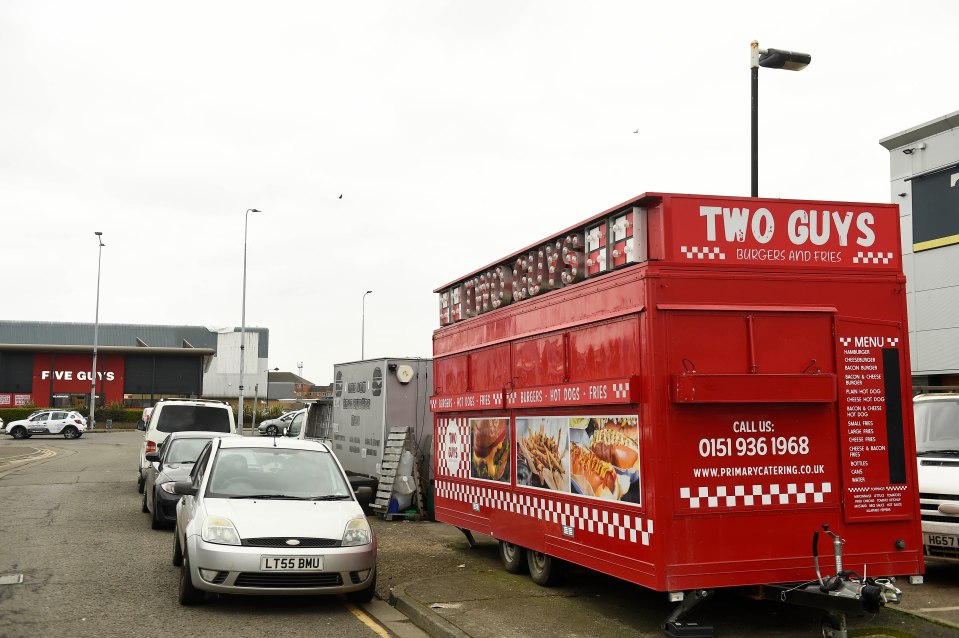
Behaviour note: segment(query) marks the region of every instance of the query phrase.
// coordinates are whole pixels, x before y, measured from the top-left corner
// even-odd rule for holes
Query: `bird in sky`
[[[635,134],[638,134],[639,130],[638,128],[632,132]]]
[[[343,194],[340,194],[338,198],[338,199],[342,199],[343,198]]]

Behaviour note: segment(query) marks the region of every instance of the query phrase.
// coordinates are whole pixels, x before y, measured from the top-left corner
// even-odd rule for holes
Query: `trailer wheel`
[[[534,582],[542,586],[552,586],[558,584],[562,578],[562,563],[557,559],[546,554],[537,551],[527,550],[526,553],[528,566],[531,577]]]
[[[499,542],[499,552],[501,561],[506,571],[510,573],[516,574],[524,572],[528,568],[527,561],[526,550],[520,546],[501,540]]]
[[[842,636],[846,636],[846,625],[844,616],[839,614],[827,612],[823,618],[821,628],[823,638],[836,638]]]

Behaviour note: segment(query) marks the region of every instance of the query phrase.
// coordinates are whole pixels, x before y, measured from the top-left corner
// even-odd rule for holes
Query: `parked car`
[[[181,566],[178,597],[183,606],[203,602],[206,592],[267,595],[316,594],[344,594],[355,603],[371,600],[376,584],[376,539],[335,455],[322,443],[283,438],[214,437],[199,458],[188,480],[175,483],[174,492],[183,496],[177,506],[173,564]]]
[[[285,413],[279,417],[265,420],[257,426],[258,432],[261,435],[275,436],[284,434],[289,425],[295,416],[300,413],[305,412],[305,408],[300,410]]]
[[[152,407],[148,407],[143,410],[141,418],[137,424],[137,429],[145,430],[149,423],[153,409]]]
[[[216,401],[196,399],[171,398],[160,400],[154,407],[148,423],[137,426],[145,431],[144,442],[139,456],[137,478],[138,491],[143,492],[146,475],[146,469],[149,464],[145,455],[149,452],[157,452],[158,446],[170,433],[186,431],[202,431],[229,434],[236,433],[236,425],[231,405],[223,401]]]
[[[198,457],[204,448],[216,434],[202,431],[172,432],[160,446],[158,451],[146,453],[146,459],[150,462],[145,471],[145,480],[143,493],[142,512],[151,514],[151,528],[156,529],[174,526],[176,519],[176,505],[181,497],[173,492],[174,482],[188,478]],[[221,436],[235,436],[225,434]]]
[[[924,552],[929,557],[959,561],[959,393],[944,393],[914,396],[914,410],[918,464],[918,476]]]
[[[48,409],[34,412],[26,419],[12,421],[3,428],[4,433],[11,436],[15,439],[22,439],[29,438],[34,435],[61,435],[66,439],[79,439],[86,430],[87,426],[85,418],[77,412],[59,409]]]

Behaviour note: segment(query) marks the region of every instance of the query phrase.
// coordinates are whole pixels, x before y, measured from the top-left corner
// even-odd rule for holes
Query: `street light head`
[[[95,235],[98,236],[102,236],[103,233],[100,231],[95,231]]]
[[[810,64],[812,55],[804,53],[770,48],[762,52],[759,58],[758,65],[767,68],[781,69],[795,71],[800,71]]]
[[[372,290],[367,290],[365,294],[369,294],[373,292]]]
[[[254,209],[249,209],[251,213],[252,212],[263,212],[257,209],[253,208]]]

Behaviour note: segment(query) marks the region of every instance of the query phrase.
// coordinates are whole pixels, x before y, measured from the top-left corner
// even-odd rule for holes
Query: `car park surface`
[[[324,444],[308,441],[232,437],[213,439],[199,457],[189,479],[175,484],[174,491],[183,496],[178,504],[173,556],[173,563],[181,567],[178,598],[185,605],[203,602],[206,592],[269,595],[310,594],[345,594],[354,601],[370,601],[376,586],[376,539],[338,461]]]
[[[22,439],[29,438],[35,435],[61,435],[66,439],[75,439],[83,435],[87,428],[85,418],[76,411],[57,409],[45,409],[34,412],[26,419],[12,421],[4,427],[4,433],[11,436],[15,439]]]
[[[342,596],[298,597],[214,596],[202,608],[180,608],[176,599],[178,571],[169,564],[172,533],[147,530],[137,506],[142,498],[127,487],[129,461],[138,453],[142,433],[96,431],[78,441],[0,439],[0,452],[43,448],[57,453],[26,465],[6,466],[0,453],[0,500],[3,504],[0,576],[23,575],[22,584],[0,586],[0,637],[17,638],[44,636],[94,637],[127,635],[149,624],[162,627],[162,633],[260,638],[264,635],[322,635],[326,638],[380,637],[354,614],[357,609],[384,622],[398,614],[384,602],[392,590],[427,616],[416,623],[444,623],[449,631],[432,635],[483,638],[520,635],[532,638],[595,636],[605,638],[642,638],[663,636],[658,624],[670,606],[662,595],[589,570],[575,569],[562,586],[543,589],[526,576],[505,573],[500,565],[496,540],[476,534],[477,547],[471,549],[458,529],[441,523],[368,519],[378,536],[377,597],[373,602],[352,607]],[[851,619],[850,633],[860,638],[959,638],[959,572],[953,566],[929,560],[925,585],[912,586],[900,579],[905,595],[902,607],[938,619],[939,624],[897,612],[895,605],[872,617]],[[714,623],[720,636],[776,635],[785,638],[819,636],[819,611],[723,595],[704,603],[698,619]],[[402,617],[389,626],[392,637],[413,638],[417,629]]]

